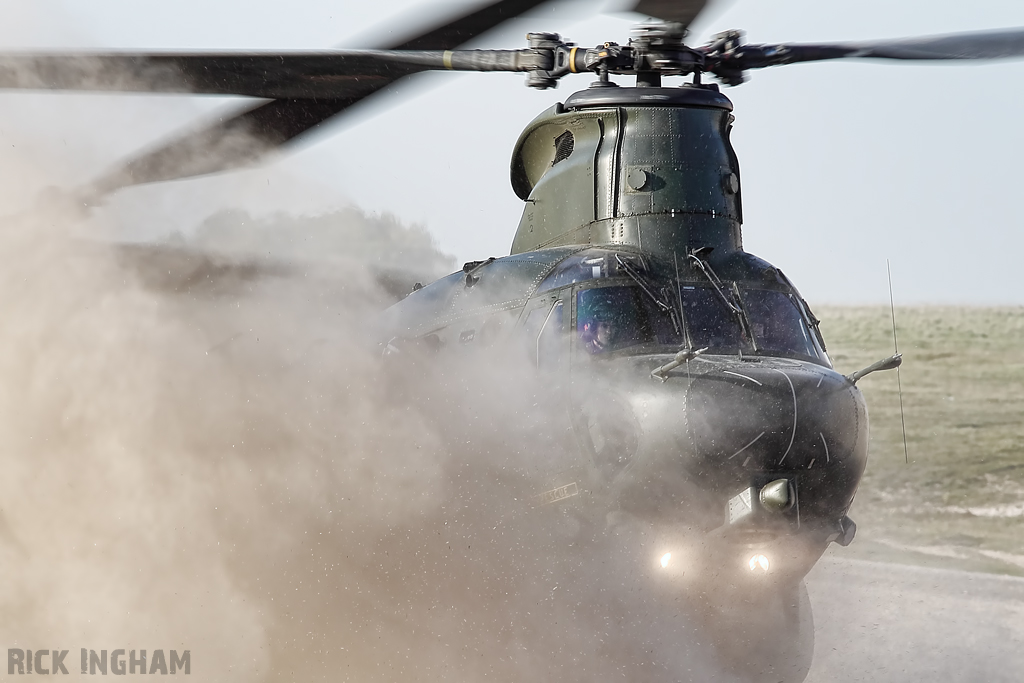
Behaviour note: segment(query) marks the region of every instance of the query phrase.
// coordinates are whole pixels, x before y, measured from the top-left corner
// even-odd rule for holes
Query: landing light
[[[786,479],[779,479],[766,484],[761,490],[759,496],[762,506],[768,510],[774,512],[782,512],[789,509],[793,505],[794,501],[790,489],[790,482]]]
[[[660,563],[663,568],[667,568],[671,559],[671,553],[665,553],[661,558]]]
[[[771,566],[769,560],[764,554],[758,554],[751,557],[748,562],[749,569],[754,572],[767,572]]]

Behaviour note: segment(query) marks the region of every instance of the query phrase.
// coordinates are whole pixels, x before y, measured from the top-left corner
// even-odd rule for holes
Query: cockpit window
[[[797,356],[817,359],[819,355],[808,328],[801,313],[791,295],[785,292],[770,290],[744,289],[743,296],[746,312],[760,353],[768,355]]]
[[[641,344],[679,345],[682,339],[675,330],[670,315],[659,310],[642,290],[635,286],[612,286],[586,289],[578,292],[576,301],[577,323],[577,335],[582,348],[590,354],[599,354]]]
[[[567,258],[554,269],[538,287],[538,293],[560,288],[564,286],[591,279],[608,277],[607,260],[604,254],[589,254],[585,253]]]
[[[683,326],[676,326],[674,319],[678,320],[678,299],[670,311],[664,311],[641,287],[632,285],[595,287],[579,290],[576,294],[576,335],[581,348],[593,355],[639,346],[670,346],[678,349],[689,343],[694,349],[707,348],[711,354],[755,354],[761,355],[803,358],[818,361],[824,359],[797,304],[789,293],[775,290],[743,289],[741,298],[735,298],[735,304],[742,306],[744,323],[738,314],[730,310],[717,292],[709,286],[696,285],[680,285]]]
[[[682,286],[681,293],[685,324],[688,330],[693,348],[708,348],[710,353],[735,353],[741,348],[742,332],[738,319],[725,305],[713,289],[702,286]]]
[[[573,284],[594,279],[624,276],[621,263],[628,263],[635,271],[644,272],[646,268],[643,260],[636,255],[596,249],[591,249],[567,258],[557,265],[537,288],[537,294]]]

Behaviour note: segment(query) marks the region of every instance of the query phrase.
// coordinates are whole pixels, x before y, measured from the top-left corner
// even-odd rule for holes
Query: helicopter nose
[[[866,461],[867,444],[865,404],[859,391],[844,377],[826,368],[794,362],[790,364],[744,362],[725,365],[693,379],[687,397],[687,421],[697,460],[706,468],[742,482],[755,473],[796,474],[800,481],[801,506],[821,507],[821,514],[829,515],[849,504]]]

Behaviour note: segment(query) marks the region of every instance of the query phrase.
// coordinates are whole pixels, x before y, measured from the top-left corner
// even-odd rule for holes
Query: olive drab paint
[[[713,246],[718,254],[742,249],[740,226],[742,219],[739,164],[729,139],[732,122],[732,103],[712,85],[690,85],[674,88],[593,88],[576,94],[540,115],[527,127],[515,146],[511,166],[512,189],[527,203],[510,251],[514,254],[563,245],[623,245],[666,256],[684,255],[694,248]]]

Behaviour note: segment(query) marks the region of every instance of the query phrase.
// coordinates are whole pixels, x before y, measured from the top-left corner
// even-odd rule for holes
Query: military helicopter
[[[847,515],[867,461],[868,418],[857,382],[869,373],[899,367],[898,354],[846,376],[835,370],[811,308],[782,270],[742,249],[742,183],[738,158],[731,145],[732,105],[718,85],[740,85],[752,69],[830,59],[950,60],[1024,57],[1024,29],[902,40],[836,44],[746,44],[742,32],[727,31],[698,47],[686,45],[686,29],[704,7],[704,0],[639,0],[632,9],[662,21],[640,24],[628,42],[578,46],[553,33],[530,33],[521,50],[462,50],[458,45],[540,4],[542,0],[499,0],[411,38],[378,49],[304,52],[0,54],[0,87],[231,94],[265,98],[271,101],[145,153],[97,180],[86,196],[102,195],[127,186],[217,172],[253,161],[267,150],[285,145],[402,78],[428,70],[522,72],[529,87],[545,89],[576,73],[593,81],[537,117],[523,132],[513,150],[510,183],[526,206],[508,256],[466,263],[462,270],[413,291],[383,315],[380,347],[385,358],[423,358],[514,345],[539,372],[562,378],[556,397],[565,425],[561,455],[551,465],[546,485],[530,493],[528,507],[568,509],[613,523],[638,523],[659,530],[636,563],[650,573],[676,576],[673,590],[689,591],[711,615],[721,639],[750,645],[750,678],[803,680],[810,663],[814,635],[802,580],[830,543],[850,544],[857,527]],[[629,87],[614,82],[619,75],[636,79]],[[669,87],[666,78],[689,79]]]

